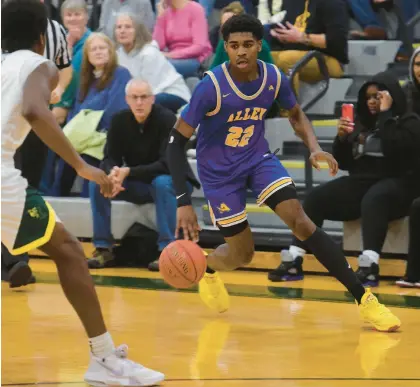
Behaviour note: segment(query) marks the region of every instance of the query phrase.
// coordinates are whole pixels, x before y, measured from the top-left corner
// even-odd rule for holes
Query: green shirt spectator
[[[224,48],[224,40],[219,40],[215,53],[210,69],[211,69],[229,60],[228,56]],[[262,48],[258,55],[258,59],[259,59],[267,63],[274,63],[270,50],[269,44],[264,40],[262,42]]]

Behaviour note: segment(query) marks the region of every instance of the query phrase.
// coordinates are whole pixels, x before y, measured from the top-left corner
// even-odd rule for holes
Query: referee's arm
[[[55,35],[56,43],[55,56],[54,61],[59,70],[59,81],[57,86],[54,92],[53,90],[51,103],[56,103],[60,102],[62,95],[71,81],[72,77],[73,69],[71,65],[71,55],[68,48],[67,43],[66,32],[63,26],[56,21],[52,21],[53,24],[55,24],[55,28],[56,36]]]

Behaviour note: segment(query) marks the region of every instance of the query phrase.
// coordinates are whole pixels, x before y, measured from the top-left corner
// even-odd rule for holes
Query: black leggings
[[[409,212],[410,206],[415,197],[419,195],[419,189],[406,179],[390,178],[379,180],[371,180],[345,176],[328,182],[313,189],[306,198],[303,205],[305,211],[310,218],[318,227],[322,227],[324,220],[339,221],[349,221],[361,218],[362,224],[363,250],[372,250],[380,254],[385,240],[388,228],[388,222],[406,216]],[[294,238],[292,244],[307,249],[301,242]]]
[[[420,197],[413,202],[410,212],[409,229],[409,250],[407,262],[406,276],[409,281],[416,282],[420,282]]]

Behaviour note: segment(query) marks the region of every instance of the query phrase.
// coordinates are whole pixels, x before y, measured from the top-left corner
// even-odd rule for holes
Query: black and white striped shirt
[[[48,19],[48,23],[46,35],[46,45],[44,55],[46,58],[54,62],[60,70],[69,67],[71,64],[71,56],[68,49],[66,35],[66,31],[61,24],[54,20]]]

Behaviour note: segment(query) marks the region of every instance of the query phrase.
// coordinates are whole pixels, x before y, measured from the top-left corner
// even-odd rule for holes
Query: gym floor
[[[323,276],[307,276],[303,282],[274,284],[268,281],[266,273],[243,271],[221,274],[232,296],[230,311],[219,316],[203,306],[195,290],[176,291],[165,284],[159,274],[137,269],[105,269],[92,271],[108,326],[116,344],[128,343],[130,358],[165,373],[167,379],[163,385],[170,387],[412,387],[420,386],[419,348],[420,344],[420,289],[401,290],[385,280],[375,292],[402,320],[401,332],[389,334],[374,332],[358,320],[357,307],[341,285],[331,278]],[[30,264],[39,282],[22,290],[10,290],[7,284],[2,283],[2,385],[15,386],[81,386],[89,358],[88,347],[81,324],[62,293],[53,263],[48,260],[33,259]]]

